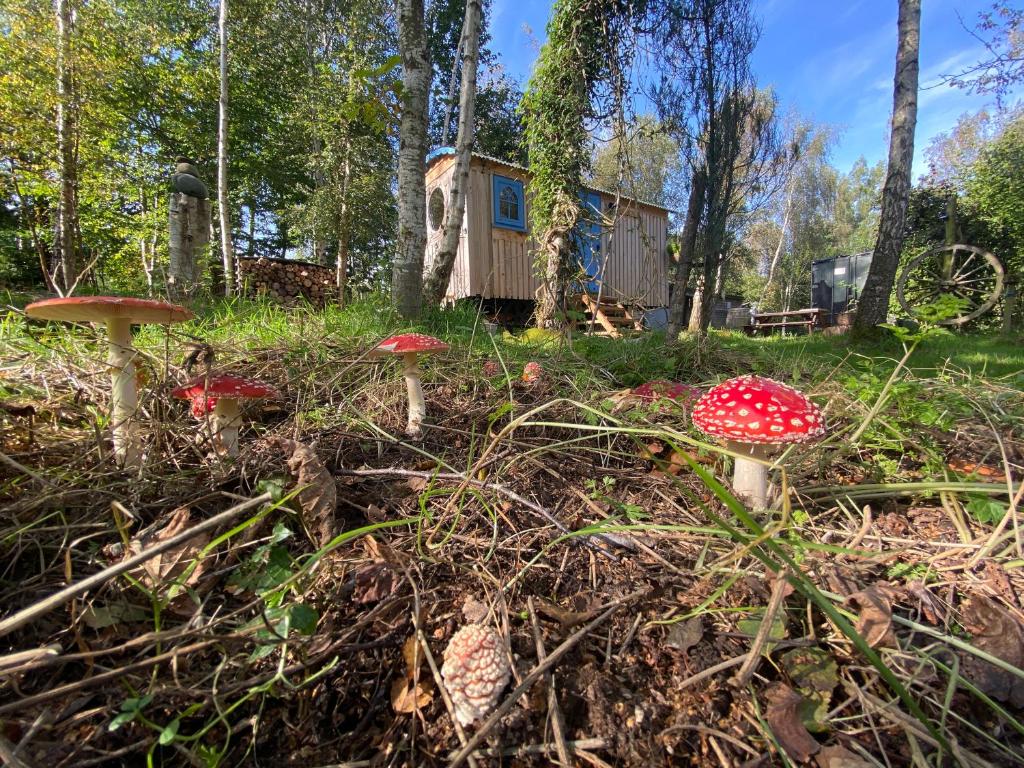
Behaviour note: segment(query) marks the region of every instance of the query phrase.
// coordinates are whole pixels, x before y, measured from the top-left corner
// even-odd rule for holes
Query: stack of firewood
[[[250,295],[264,295],[275,299],[284,300],[303,297],[315,304],[322,304],[333,298],[336,293],[334,269],[306,262],[267,258],[238,258],[238,278],[245,292]]]

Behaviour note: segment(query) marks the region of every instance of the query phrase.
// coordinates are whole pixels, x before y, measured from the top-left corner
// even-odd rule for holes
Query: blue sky
[[[833,124],[841,131],[831,159],[840,170],[847,171],[861,154],[871,163],[887,158],[896,40],[897,0],[754,0],[755,13],[762,25],[762,36],[753,58],[753,67],[760,86],[772,85],[779,95],[782,112],[793,109],[817,122]],[[978,12],[990,6],[990,0],[923,0],[922,16],[919,108],[915,147],[914,178],[926,170],[922,153],[931,137],[952,127],[959,115],[985,107],[992,101],[940,83],[941,75],[953,73],[981,59],[982,47],[960,24],[956,12],[972,27]],[[493,0],[491,23],[492,46],[511,75],[525,83],[543,37],[551,2],[547,0]]]

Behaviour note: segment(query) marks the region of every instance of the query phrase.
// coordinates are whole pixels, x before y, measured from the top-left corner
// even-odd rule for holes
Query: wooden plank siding
[[[475,297],[534,300],[540,283],[533,270],[534,243],[527,233],[493,225],[493,174],[522,181],[526,190],[527,221],[530,202],[528,172],[521,168],[474,155],[471,167],[465,220],[456,263],[448,290],[448,299]],[[669,267],[667,253],[668,212],[664,209],[621,198],[612,228],[606,228],[602,236],[602,251],[605,261],[602,294],[626,304],[648,307],[668,306]],[[437,158],[427,169],[427,195],[440,186],[447,193],[455,166],[454,155]],[[431,265],[440,243],[440,230],[431,232],[428,225],[427,268]],[[615,197],[600,192],[603,213],[611,215]]]

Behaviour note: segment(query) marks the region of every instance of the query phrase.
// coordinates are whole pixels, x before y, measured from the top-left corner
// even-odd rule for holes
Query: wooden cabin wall
[[[526,204],[529,209],[528,175],[524,170],[474,157],[470,172],[466,213],[456,261],[448,291],[448,299],[475,297],[534,300],[541,285],[533,270],[533,241],[526,233],[493,225],[493,174],[522,181],[526,190]],[[634,305],[656,307],[668,305],[667,211],[622,200],[614,229],[602,235],[602,250],[605,258],[603,295]],[[428,197],[438,185],[445,189],[446,203],[456,162],[454,156],[438,159],[428,170],[426,180]],[[430,230],[428,225],[427,268],[431,265],[440,243],[440,230]],[[607,212],[614,198],[602,193],[602,206]]]
[[[667,213],[652,207],[622,202],[611,231],[606,230],[602,238],[602,247],[605,259],[603,295],[616,298],[626,304],[650,307],[668,306]],[[602,195],[602,204],[607,215],[614,200],[612,196]]]
[[[445,198],[445,216],[450,204],[450,189],[456,167],[456,158],[453,156],[440,159],[429,168],[426,175],[428,235],[424,269],[424,275],[428,272],[441,245],[443,228],[431,229],[429,219],[429,201],[434,189],[439,187],[443,190]],[[479,294],[479,290],[474,290],[468,254],[470,250],[468,245],[469,235],[467,224],[470,220],[475,203],[471,191],[467,197],[466,206],[456,257],[445,298],[451,300]]]

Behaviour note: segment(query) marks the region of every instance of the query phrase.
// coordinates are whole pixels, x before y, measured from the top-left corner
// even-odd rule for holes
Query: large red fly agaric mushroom
[[[792,387],[765,377],[747,375],[728,380],[711,389],[698,400],[692,411],[692,423],[707,435],[724,439],[728,450],[737,454],[732,485],[735,492],[757,510],[767,507],[767,467],[764,461],[771,445],[803,442],[817,438],[826,433],[823,418],[818,406]]]
[[[509,681],[511,670],[508,662],[506,646],[500,635],[489,627],[479,624],[468,624],[457,631],[452,637],[444,653],[444,661],[441,672],[454,707],[456,718],[463,727],[485,716],[496,706],[499,696]]]
[[[241,419],[239,400],[271,397],[275,397],[279,394],[274,387],[258,381],[228,374],[198,378],[187,384],[172,390],[172,397],[191,400],[193,415],[201,419],[212,411],[212,427],[214,444],[221,452],[230,457],[238,456],[238,429]]]
[[[141,457],[139,446],[134,436],[131,421],[138,407],[134,360],[135,351],[132,346],[131,324],[167,324],[189,320],[193,314],[183,307],[161,301],[124,297],[91,296],[47,299],[29,304],[25,309],[27,316],[38,319],[77,322],[105,322],[108,338],[108,364],[112,382],[111,417],[115,458],[120,465],[131,466],[138,464]]]
[[[442,341],[428,335],[417,333],[407,333],[393,336],[383,341],[375,347],[371,354],[376,357],[387,355],[400,355],[403,360],[403,374],[406,382],[409,402],[409,410],[406,434],[411,437],[418,437],[421,432],[421,425],[426,415],[426,411],[417,362],[418,354],[439,352],[449,349],[448,345]]]

